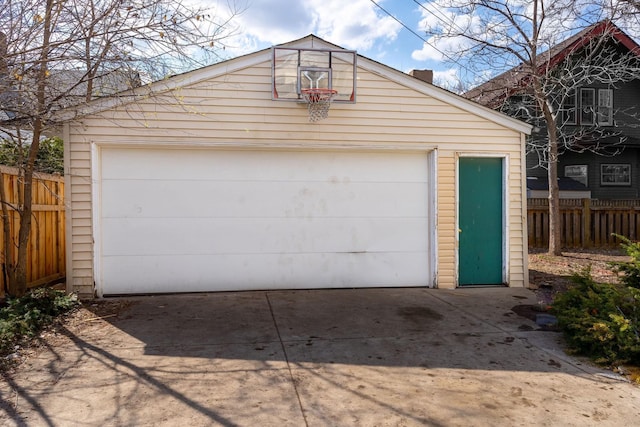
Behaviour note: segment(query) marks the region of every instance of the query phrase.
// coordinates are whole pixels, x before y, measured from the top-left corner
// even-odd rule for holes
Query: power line
[[[374,0],[370,0],[372,3],[386,14],[393,19],[410,32],[417,37],[426,44],[441,54],[445,57],[450,61],[456,64],[467,71],[475,75],[475,73],[467,67],[448,55],[444,52],[439,49],[434,45],[411,28],[405,24],[399,19],[384,8]]]
[[[464,30],[456,24],[455,20],[449,17],[443,12],[436,8],[427,8],[427,3],[421,3],[417,0],[411,0],[415,3],[420,7],[437,18],[439,20],[446,25],[450,25],[456,28],[459,32],[464,32]]]

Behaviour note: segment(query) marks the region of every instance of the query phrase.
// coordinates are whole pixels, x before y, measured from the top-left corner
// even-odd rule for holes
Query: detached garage
[[[450,288],[469,285],[523,286],[527,283],[525,211],[524,136],[529,126],[311,35],[293,42],[171,78],[84,107],[82,111],[68,111],[64,127],[67,196],[68,289],[86,297],[106,295],[243,290],[421,286]]]

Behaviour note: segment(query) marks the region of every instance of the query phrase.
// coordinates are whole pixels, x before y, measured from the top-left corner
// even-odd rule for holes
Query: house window
[[[574,125],[577,124],[576,117],[576,91],[570,91],[565,98],[562,106],[561,115],[562,124]]]
[[[587,165],[566,165],[565,168],[565,176],[583,184],[583,185],[588,186],[588,177],[587,173],[588,169]]]
[[[601,164],[601,185],[606,186],[627,186],[631,185],[631,164]]]
[[[613,91],[610,89],[598,89],[598,108],[597,112],[598,118],[598,124],[606,126],[610,126],[613,125]]]
[[[561,116],[562,124],[575,125],[573,124],[592,125],[597,124],[603,126],[613,126],[613,89],[580,88],[579,93],[579,108],[576,108],[577,101],[575,92],[570,92],[564,101],[561,111]]]
[[[595,89],[591,88],[581,88],[580,91],[580,124],[585,125],[594,125],[595,100]]]

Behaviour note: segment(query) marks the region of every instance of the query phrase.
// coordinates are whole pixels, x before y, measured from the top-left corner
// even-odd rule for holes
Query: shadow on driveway
[[[535,324],[510,310],[516,305],[536,303],[534,294],[524,289],[497,288],[450,290],[406,289],[279,291],[157,296],[126,298],[132,302],[126,309],[91,328],[66,331],[67,342],[46,352],[1,389],[3,416],[8,425],[280,425],[301,426],[352,425],[583,425],[585,419],[611,425],[640,414],[639,393],[633,386],[598,376],[598,371],[563,354],[558,333],[538,331]]]
[[[141,345],[147,355],[232,360],[288,362],[302,366],[331,363],[363,365],[523,370],[544,372],[556,369],[554,365],[531,360],[532,345],[527,344],[525,331],[540,335],[534,322],[516,315],[511,309],[515,305],[533,303],[533,294],[527,290],[514,291],[504,288],[469,289],[452,291],[405,288],[391,289],[281,291],[137,297],[132,307],[117,318],[108,319],[113,326],[124,333],[118,337],[108,336],[111,346],[124,348]]]

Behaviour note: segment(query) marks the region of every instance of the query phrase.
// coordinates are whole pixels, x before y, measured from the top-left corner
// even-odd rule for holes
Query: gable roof
[[[587,45],[590,41],[604,34],[610,34],[614,40],[636,55],[640,57],[640,46],[610,20],[605,20],[589,26],[565,40],[552,47],[548,50],[538,55],[541,69],[552,68],[565,60],[568,56]],[[524,86],[524,82],[529,76],[523,63],[509,70],[466,92],[463,96],[490,107],[497,107],[502,100],[513,92],[514,88]]]
[[[86,115],[98,113],[118,106],[134,102],[140,98],[162,93],[210,79],[271,60],[272,48],[262,50],[174,76],[126,91],[118,93],[114,96],[95,100],[78,108],[70,108],[60,111],[56,118],[61,121],[68,121]],[[498,112],[458,95],[395,69],[371,59],[358,55],[358,67],[379,75],[424,94],[478,116],[499,124],[515,131],[529,134],[533,126]],[[278,45],[280,47],[345,49],[311,34],[296,40]]]

